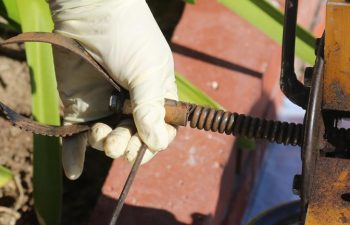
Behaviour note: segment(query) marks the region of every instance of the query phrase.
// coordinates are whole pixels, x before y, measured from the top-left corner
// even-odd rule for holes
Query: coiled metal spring
[[[303,139],[303,125],[299,124],[276,121],[261,119],[240,114],[222,111],[195,105],[191,105],[191,108],[189,116],[190,126],[197,129],[215,132],[224,133],[228,135],[240,136],[244,136],[249,138],[264,139],[281,144],[297,146],[296,145],[301,146]]]

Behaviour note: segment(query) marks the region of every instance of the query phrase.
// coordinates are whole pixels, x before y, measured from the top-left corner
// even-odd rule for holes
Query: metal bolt
[[[119,93],[117,94],[111,95],[109,102],[109,106],[111,111],[115,112],[116,114],[121,113],[122,113],[125,97],[123,93]]]
[[[118,103],[117,96],[115,95],[113,95],[110,97],[109,106],[112,111],[119,111],[117,110],[118,106]]]

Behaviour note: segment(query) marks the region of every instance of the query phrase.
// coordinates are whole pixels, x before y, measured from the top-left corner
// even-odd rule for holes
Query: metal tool
[[[165,121],[170,124],[176,126],[186,126],[189,122],[191,128],[196,128],[202,130],[223,133],[236,136],[244,136],[250,138],[263,139],[281,144],[289,145],[301,145],[303,141],[303,132],[304,128],[303,124],[299,124],[268,120],[252,117],[237,113],[218,110],[194,104],[166,99],[164,105],[166,112]],[[66,126],[53,126],[41,124],[18,114],[13,110],[0,101],[0,111],[6,119],[13,123],[14,126],[32,133],[48,136],[62,137],[71,136],[79,133],[88,131],[93,124],[97,122],[103,122],[112,126],[117,124],[120,119],[121,114],[131,115],[131,112],[125,97],[127,93],[121,89],[118,85],[88,53],[84,49],[80,44],[73,40],[53,33],[23,33],[4,42],[2,45],[13,43],[32,42],[46,42],[61,47],[82,57],[85,61],[93,66],[96,70],[100,71],[113,86],[118,87],[118,93],[111,97],[111,109],[116,114],[98,121],[91,121],[87,123],[77,124]],[[293,65],[294,58],[285,57],[282,65]],[[293,85],[290,80],[282,76],[281,81],[281,86]],[[339,133],[339,129],[333,129],[328,131],[327,136],[334,136]],[[342,136],[342,140],[350,143],[350,137],[346,136]],[[293,47],[288,47],[284,54],[290,55],[290,52]],[[295,72],[285,73],[285,76],[295,76]],[[286,96],[292,99],[290,91],[285,91]],[[289,80],[287,83],[283,80]],[[302,107],[307,107],[303,104]]]
[[[349,118],[350,106],[349,99],[350,95],[349,78],[350,67],[348,62],[342,59],[350,59],[350,30],[348,24],[350,20],[350,4],[344,0],[327,0],[326,30],[322,38],[316,41],[316,61],[314,66],[305,70],[304,85],[300,85],[300,82],[296,79],[294,71],[294,55],[298,0],[286,0],[282,69],[288,72],[281,75],[281,87],[286,86],[291,87],[283,92],[293,102],[306,109],[306,113],[304,121],[303,140],[301,151],[302,167],[302,175],[296,175],[293,189],[296,193],[300,193],[301,200],[301,207],[300,224],[313,225],[341,225],[350,224],[350,199],[346,198],[350,191],[350,159],[348,138],[350,134],[349,129],[338,128],[341,118]]]
[[[112,218],[110,222],[110,225],[116,225],[121,212],[125,202],[127,196],[129,192],[135,177],[140,166],[145,153],[148,147],[144,144],[142,144],[136,159],[133,165],[130,173],[125,184],[118,200],[117,205],[114,211],[113,212]]]
[[[330,0],[327,9],[334,18],[327,18],[331,24],[326,33],[317,43],[316,49],[317,55],[314,67],[307,68],[305,72],[304,84],[297,80],[294,68],[296,27],[298,0],[286,0],[281,76],[281,89],[290,100],[306,110],[304,124],[289,123],[262,119],[231,112],[227,112],[193,104],[171,100],[165,100],[166,122],[176,126],[185,126],[189,123],[191,128],[251,138],[262,139],[286,145],[297,145],[302,147],[303,170],[301,175],[296,176],[295,183],[293,190],[301,196],[301,205],[302,213],[300,223],[309,225],[338,224],[350,224],[350,190],[350,129],[338,128],[338,122],[341,118],[350,117],[350,99],[350,87],[347,86],[349,82],[339,82],[339,79],[350,79],[349,76],[340,75],[350,73],[347,60],[338,71],[337,61],[333,59],[332,50],[337,50],[344,55],[337,53],[333,57],[344,56],[350,58],[350,38],[346,38],[332,42],[332,38],[327,38],[327,34],[346,30],[339,36],[343,37],[350,33],[350,27],[343,24],[350,19],[350,4],[344,0]],[[128,108],[127,94],[85,50],[78,42],[55,34],[41,33],[25,33],[4,42],[4,44],[32,41],[46,42],[59,46],[80,56],[97,70],[116,88],[117,94],[111,97],[111,109],[116,115],[97,121],[92,121],[88,123],[61,127],[57,127],[40,124],[32,120],[19,115],[4,104],[0,102],[0,110],[4,117],[20,128],[33,133],[50,136],[65,137],[88,131],[93,123],[102,122],[112,125],[117,124],[122,114],[131,116]],[[124,187],[112,219],[111,224],[116,222],[143,156],[141,150]],[[323,213],[332,205],[337,205],[332,214]],[[337,48],[336,43],[342,43],[341,47]],[[349,47],[342,50],[342,46]],[[324,87],[324,80],[328,82]],[[337,60],[342,62],[341,57]]]

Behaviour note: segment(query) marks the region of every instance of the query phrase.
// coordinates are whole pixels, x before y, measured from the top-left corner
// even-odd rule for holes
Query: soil
[[[6,120],[0,118],[0,141],[1,145],[0,150],[0,165],[4,166],[12,171],[14,175],[14,179],[4,187],[0,189],[0,224],[32,224],[33,219],[33,215],[32,211],[33,207],[32,190],[33,190],[32,179],[32,135],[22,131],[14,127]],[[30,115],[31,111],[31,96],[30,79],[28,73],[28,69],[25,62],[15,60],[0,54],[0,100],[14,109],[21,114]]]

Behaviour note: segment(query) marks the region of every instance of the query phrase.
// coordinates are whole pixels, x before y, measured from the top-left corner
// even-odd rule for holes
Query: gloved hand
[[[113,128],[101,123],[95,124],[89,133],[63,139],[63,167],[68,178],[76,179],[82,174],[86,144],[94,148],[105,151],[106,155],[113,158],[123,156],[130,162],[134,161],[143,141],[148,147],[143,163],[147,162],[159,151],[164,150],[176,135],[176,128],[164,123],[165,110],[164,105],[164,98],[178,100],[174,72],[172,53],[148,7],[145,0],[50,0],[49,2],[55,26],[55,32],[79,41],[88,51],[122,87],[129,91],[134,121],[123,121],[118,126]],[[65,124],[89,121],[101,118],[112,114],[109,108],[109,99],[113,92],[113,87],[89,65],[83,62],[79,57],[66,53],[54,48],[54,55],[59,94],[64,106],[64,120]],[[135,123],[137,132],[134,127]]]

